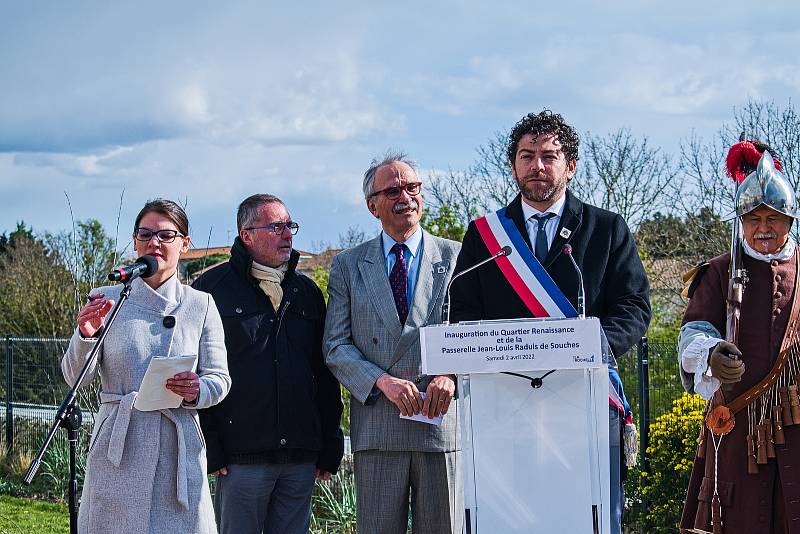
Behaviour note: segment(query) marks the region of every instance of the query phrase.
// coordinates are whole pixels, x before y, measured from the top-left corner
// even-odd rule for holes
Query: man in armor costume
[[[800,399],[797,395],[797,381],[800,377],[800,351],[797,346],[800,299],[794,298],[798,290],[798,257],[796,243],[789,231],[798,211],[794,191],[769,147],[758,142],[742,141],[731,148],[727,159],[728,173],[737,183],[731,252],[715,258],[699,267],[688,289],[690,300],[683,319],[678,346],[683,387],[688,391],[698,393],[709,401],[681,521],[681,532],[750,533],[800,533]]]

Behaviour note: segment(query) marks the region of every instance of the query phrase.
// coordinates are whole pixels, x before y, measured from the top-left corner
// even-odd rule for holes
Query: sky
[[[523,114],[548,108],[561,113],[578,131],[601,135],[625,127],[671,154],[691,132],[710,138],[749,97],[785,105],[800,89],[800,2],[664,2],[623,0],[599,2],[472,1],[340,2],[209,1],[61,2],[0,0],[0,234],[23,221],[37,232],[66,230],[75,220],[98,219],[113,236],[119,219],[121,244],[128,240],[136,214],[147,199],[165,197],[186,205],[195,247],[228,245],[236,235],[235,212],[239,202],[253,193],[272,193],[282,198],[300,227],[294,246],[308,251],[335,244],[348,227],[357,226],[371,236],[380,229],[364,205],[360,181],[371,160],[391,148],[405,150],[419,165],[421,178],[438,169],[465,169],[476,159],[476,149],[499,131],[507,131]]]

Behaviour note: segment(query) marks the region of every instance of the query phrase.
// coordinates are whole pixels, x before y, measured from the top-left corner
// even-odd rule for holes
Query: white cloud
[[[91,3],[80,1],[67,4],[5,3],[0,10],[0,190],[0,231],[22,218],[41,228],[63,228],[64,189],[72,196],[78,218],[93,216],[114,225],[119,192],[127,186],[125,217],[132,217],[145,199],[157,196],[190,199],[190,215],[200,235],[215,227],[214,244],[225,240],[239,200],[257,191],[282,195],[303,224],[300,240],[333,240],[349,224],[373,225],[360,196],[360,176],[370,159],[390,146],[407,148],[415,159],[430,167],[459,169],[473,161],[475,147],[527,112],[547,107],[562,113],[580,129],[600,132],[628,125],[659,143],[675,142],[694,128],[713,132],[748,95],[784,102],[800,89],[800,70],[794,50],[800,49],[800,39],[794,25],[799,7],[789,2],[733,8],[724,3],[568,2],[549,10],[530,2],[490,3],[471,0],[408,5],[362,2],[285,4],[255,1],[196,3],[181,2]],[[769,32],[753,21],[770,19]]]
[[[0,152],[83,152],[116,145],[133,145],[156,140],[179,138],[202,138],[225,144],[253,142],[268,144],[325,143],[356,139],[380,130],[402,126],[402,115],[385,110],[373,97],[361,71],[359,57],[363,45],[358,32],[335,21],[346,16],[338,13],[329,18],[320,10],[310,13],[298,8],[298,17],[309,25],[296,27],[287,26],[269,5],[259,3],[243,6],[235,13],[221,6],[206,6],[187,15],[179,5],[159,6],[160,18],[153,20],[145,11],[122,6],[105,6],[97,11],[92,22],[74,20],[76,35],[64,30],[51,34],[44,25],[27,24],[43,14],[35,8],[17,8],[17,25],[0,38],[0,69],[5,85],[0,91]],[[47,19],[72,19],[71,8],[54,6]],[[331,24],[313,27],[314,18]],[[288,8],[285,17],[293,17]]]
[[[68,175],[85,178],[100,177],[121,172],[137,164],[144,156],[141,151],[137,152],[131,147],[116,147],[111,149],[100,151],[94,154],[36,153],[21,152],[14,155],[13,161],[17,166],[38,167],[52,167]]]
[[[210,118],[208,108],[207,96],[204,88],[198,85],[191,84],[182,88],[179,92],[179,102],[188,120],[198,124],[209,122]]]

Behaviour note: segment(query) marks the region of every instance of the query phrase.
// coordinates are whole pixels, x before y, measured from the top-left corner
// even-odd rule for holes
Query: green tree
[[[72,329],[73,303],[72,278],[69,271],[58,261],[58,257],[49,249],[43,241],[26,232],[14,231],[8,242],[8,246],[0,256],[0,332],[17,336],[28,335],[63,336],[68,335]]]
[[[18,222],[15,230],[7,234],[6,232],[0,234],[0,254],[5,253],[9,248],[14,246],[17,240],[24,237],[31,239],[35,238],[31,229],[25,225],[24,221]]]
[[[67,336],[73,331],[75,315],[84,302],[84,296],[91,288],[106,284],[105,275],[112,269],[116,255],[112,241],[98,221],[91,219],[75,223],[74,232],[48,233],[38,236],[23,223],[19,223],[16,230],[0,241],[4,247],[0,252],[0,332],[17,335]]]
[[[642,221],[636,232],[635,237],[642,256],[650,260],[669,258],[681,258],[691,265],[714,257],[728,250],[730,235],[730,223],[721,220],[720,216],[708,207],[702,207],[697,214],[688,214],[682,217],[675,214],[664,214],[657,212],[650,218]],[[694,229],[703,230],[695,233]]]
[[[441,205],[434,211],[426,207],[421,220],[422,227],[431,234],[441,237],[457,241],[462,241],[466,228],[462,221],[456,215],[452,208],[446,205]]]
[[[310,276],[312,279],[321,290],[327,304],[328,298],[328,291],[327,291],[329,276],[329,272],[324,266],[318,265],[313,271]]]

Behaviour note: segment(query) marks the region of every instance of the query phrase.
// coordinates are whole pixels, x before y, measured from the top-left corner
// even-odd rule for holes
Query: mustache
[[[777,234],[773,232],[769,232],[767,233],[758,233],[754,234],[754,239],[765,239],[763,240],[771,239],[775,239],[777,238]]]
[[[523,177],[524,180],[537,179],[539,180],[548,178],[544,172],[537,171],[535,171]]]
[[[392,210],[394,214],[398,214],[404,210],[411,209],[415,211],[418,210],[419,204],[415,199],[411,199],[409,203],[401,202],[398,203],[393,206]]]

